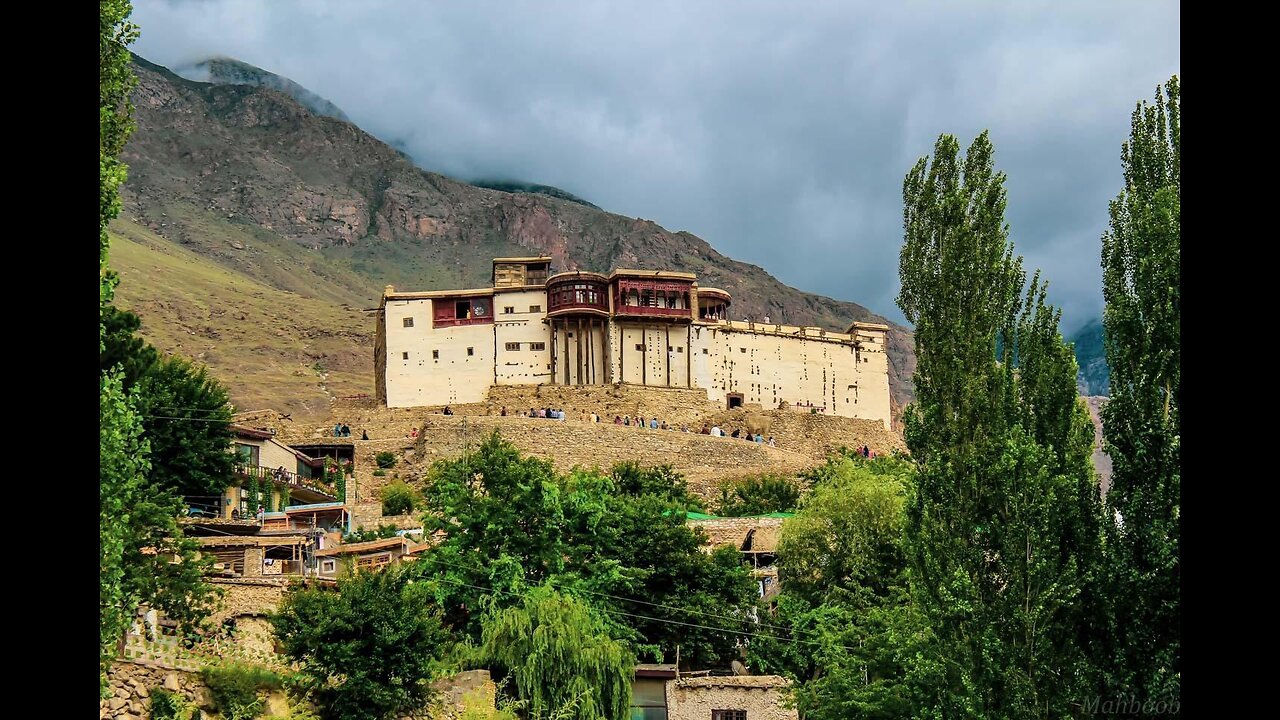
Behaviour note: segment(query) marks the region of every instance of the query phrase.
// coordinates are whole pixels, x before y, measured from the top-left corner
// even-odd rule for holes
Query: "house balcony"
[[[247,479],[256,479],[262,482],[270,482],[276,485],[287,487],[291,498],[304,503],[324,503],[341,501],[337,493],[337,489],[312,478],[306,478],[292,472],[258,466],[237,465],[234,472]]]

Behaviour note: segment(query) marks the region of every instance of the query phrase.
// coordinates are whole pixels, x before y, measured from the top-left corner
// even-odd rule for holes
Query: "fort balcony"
[[[688,273],[619,270],[614,273],[611,283],[614,305],[614,315],[618,317],[691,322],[693,318],[693,310],[691,304],[695,276]]]
[[[459,294],[455,296],[432,298],[432,323],[434,328],[451,327],[490,324],[494,323],[492,295],[491,291],[485,291],[485,295],[467,295]]]
[[[700,322],[724,322],[729,320],[729,308],[731,304],[731,297],[729,293],[717,288],[706,287],[697,289],[698,306],[699,310],[698,318]]]
[[[576,271],[556,274],[547,280],[548,306],[548,317],[555,317],[565,315],[592,315],[600,317],[607,317],[609,312],[608,299],[608,279],[602,274]]]

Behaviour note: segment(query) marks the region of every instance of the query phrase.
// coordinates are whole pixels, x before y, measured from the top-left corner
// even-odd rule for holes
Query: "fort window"
[[[514,314],[515,311],[513,306],[504,306],[504,314]]]
[[[407,352],[402,352],[402,359],[404,360],[408,360],[409,358],[409,352],[405,351]]]
[[[677,346],[676,351],[678,353],[683,353],[684,349],[683,346]]]
[[[740,347],[740,352],[745,354],[747,351],[748,350],[744,347],[742,347],[741,349]]]
[[[410,328],[414,327],[414,319],[411,317],[405,317],[402,322],[404,328]]]
[[[467,350],[467,355],[469,356],[473,356],[474,354],[474,348],[472,347],[468,347]]]
[[[433,350],[432,352],[432,356],[434,360],[438,360],[439,358],[439,350]]]
[[[531,344],[531,350],[536,351],[545,351],[545,342],[535,342]]]
[[[542,310],[541,305],[530,305],[529,310],[530,313],[540,313]]]
[[[520,349],[521,343],[517,342],[508,342],[504,344],[507,351],[519,351]]]
[[[637,343],[635,347],[636,351],[644,351],[645,347],[643,343]]]

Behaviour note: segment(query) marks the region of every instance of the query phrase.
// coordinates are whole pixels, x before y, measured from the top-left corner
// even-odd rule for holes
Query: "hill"
[[[842,330],[853,320],[885,321],[863,306],[802,292],[783,284],[761,268],[727,258],[691,232],[671,232],[650,221],[620,216],[551,195],[481,188],[418,168],[403,154],[347,122],[317,114],[283,91],[260,85],[220,85],[190,81],[139,58],[134,67],[140,81],[134,95],[137,129],[121,158],[129,165],[119,232],[135,236],[149,230],[156,244],[188,250],[183,259],[203,258],[235,275],[217,277],[208,266],[200,265],[204,278],[223,277],[228,285],[207,288],[220,306],[247,313],[245,322],[265,323],[247,303],[243,283],[287,293],[300,314],[295,328],[288,313],[276,317],[287,337],[319,327],[357,343],[350,351],[364,354],[364,393],[372,390],[372,318],[355,310],[373,307],[384,285],[419,290],[482,286],[488,284],[492,256],[550,254],[556,270],[628,268],[685,270],[697,273],[702,284],[724,288],[734,295],[734,314]],[[123,299],[152,305],[140,308],[148,338],[167,351],[188,325],[157,291],[125,288]],[[899,406],[910,399],[914,356],[910,331],[894,325],[889,335],[890,383],[894,400]],[[203,359],[230,384],[259,381],[242,371],[254,366],[231,356],[247,350],[214,343]],[[145,262],[137,262],[131,282],[148,285],[158,278]],[[331,316],[300,300],[354,308],[350,312]],[[290,396],[262,397],[263,404],[286,405]]]
[[[1087,396],[1105,396],[1109,394],[1109,368],[1107,364],[1103,342],[1103,326],[1100,318],[1093,318],[1068,339],[1074,346],[1075,356],[1079,367],[1078,374],[1078,386],[1081,394]]]

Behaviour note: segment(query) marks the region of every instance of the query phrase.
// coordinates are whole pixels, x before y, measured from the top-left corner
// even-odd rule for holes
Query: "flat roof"
[[[528,257],[502,257],[493,259],[493,264],[504,263],[523,263],[550,262],[554,259],[549,256],[530,256]]]
[[[855,330],[859,329],[868,330],[877,330],[888,331],[890,325],[879,323],[875,323],[855,321],[855,322],[851,324],[846,332],[848,334],[853,334]]]
[[[470,289],[412,292],[384,292],[383,297],[384,302],[391,300],[405,300],[462,297],[489,296],[494,294],[494,288],[476,288]]]
[[[407,546],[408,542],[404,537],[399,536],[381,540],[344,544],[315,552],[315,556],[328,556],[358,553],[392,548],[398,546]]]
[[[613,271],[610,275],[610,279],[617,277],[634,277],[689,280],[692,281],[696,280],[696,274],[692,273],[672,271],[663,271],[628,269],[622,269],[620,268]]]
[[[275,535],[273,536],[245,536],[199,537],[195,538],[199,543],[201,547],[263,546],[301,545],[308,543],[308,537],[297,535]]]

